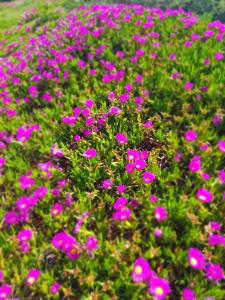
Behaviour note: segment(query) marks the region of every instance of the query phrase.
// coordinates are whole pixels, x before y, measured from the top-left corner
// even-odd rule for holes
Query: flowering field
[[[159,9],[134,5],[94,6],[88,8],[83,6],[73,10],[65,18],[33,28],[26,25],[21,26],[13,42],[6,39],[1,41],[0,76],[0,193],[0,300],[8,299],[33,300],[61,299],[102,300],[150,299],[161,300],[225,300],[225,82],[224,43],[225,25],[217,21],[209,22],[181,9],[163,11]],[[22,17],[28,19],[35,10]]]

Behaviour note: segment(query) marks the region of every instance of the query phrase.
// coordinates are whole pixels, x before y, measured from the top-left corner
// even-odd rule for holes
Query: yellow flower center
[[[77,254],[77,249],[73,248],[70,253],[73,255]]]
[[[34,277],[30,277],[28,280],[29,285],[30,284],[33,284],[35,282],[35,278]]]
[[[163,289],[160,287],[156,287],[155,290],[156,295],[160,295],[159,296],[163,295]]]
[[[140,275],[142,272],[142,268],[139,266],[138,265],[135,269],[135,273],[138,275]]]
[[[191,265],[196,266],[198,263],[196,259],[192,257],[190,260],[191,264]]]

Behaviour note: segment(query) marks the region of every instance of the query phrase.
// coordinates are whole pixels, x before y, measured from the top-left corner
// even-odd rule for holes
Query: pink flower
[[[201,251],[196,248],[190,248],[188,252],[188,262],[190,266],[194,269],[203,270],[205,267],[205,260],[204,256]]]
[[[155,236],[153,237],[160,238],[161,238],[163,234],[163,232],[160,228],[156,228],[154,231],[153,235]]]
[[[194,292],[191,290],[186,288],[186,289],[183,290],[182,295],[182,300],[196,300]]]
[[[171,289],[168,281],[164,279],[155,277],[150,281],[149,292],[154,298],[154,299],[158,300],[162,300],[166,298],[168,294],[172,293],[171,292]]]
[[[190,82],[186,82],[185,85],[185,90],[187,90],[187,91],[192,89],[194,86],[194,84]]]
[[[87,239],[85,246],[86,246],[86,247],[89,252],[90,253],[91,253],[98,248],[98,242],[93,236],[89,236]]]
[[[36,86],[30,86],[28,89],[28,91],[29,95],[33,98],[37,98],[38,94],[38,91]]]
[[[35,180],[30,176],[32,175],[24,175],[20,177],[19,180],[20,188],[23,190],[28,190],[32,188],[35,183]]]
[[[220,61],[224,59],[224,55],[219,52],[216,52],[214,56],[216,61]]]
[[[91,159],[97,156],[97,153],[95,149],[89,149],[87,150],[83,153],[83,156],[88,159]]]
[[[218,175],[219,182],[221,185],[225,184],[225,170],[219,170]]]
[[[2,284],[0,288],[0,300],[8,300],[12,290],[10,285],[6,284]]]
[[[213,195],[206,189],[202,188],[198,190],[196,194],[197,199],[202,202],[205,203],[214,201],[213,200]]]
[[[187,131],[184,135],[185,140],[189,142],[193,142],[197,137],[197,133],[195,131],[189,130],[191,131]]]
[[[189,164],[189,168],[190,172],[196,173],[197,172],[201,170],[201,157],[199,156],[194,156],[191,160]]]
[[[225,153],[225,141],[224,140],[220,140],[218,143],[218,148],[220,152]]]
[[[150,195],[149,199],[150,203],[156,203],[158,199],[157,196],[153,195]]]
[[[151,184],[155,179],[156,178],[154,174],[150,172],[146,171],[145,173],[144,171],[142,178],[143,176],[143,180],[145,184]]]
[[[57,294],[59,291],[61,287],[61,286],[58,282],[54,282],[51,286],[50,289],[50,293],[53,295]]]
[[[130,161],[134,160],[134,161],[138,159],[139,159],[139,155],[138,151],[137,151],[133,149],[129,149],[128,151],[127,149],[128,160]]]
[[[160,222],[165,221],[167,218],[167,210],[165,208],[158,206],[157,206],[154,211],[154,215],[157,221]]]
[[[117,199],[113,205],[113,207],[114,209],[119,211],[123,209],[126,205],[128,201],[126,198],[121,197]]]
[[[26,285],[30,285],[30,286],[35,284],[37,281],[40,275],[40,271],[36,269],[31,269],[28,274],[26,278]]]
[[[32,239],[32,231],[27,229],[23,229],[25,230],[20,230],[18,234],[17,233],[17,238],[19,242],[23,242],[28,241]]]
[[[151,271],[148,261],[146,260],[142,257],[139,258],[135,260],[134,265],[132,273],[132,277],[133,281],[137,283],[147,281],[149,278]]]
[[[114,212],[113,215],[113,220],[124,221],[130,219],[131,215],[131,211],[128,209],[122,209],[124,210]]]
[[[122,145],[127,143],[128,141],[128,140],[127,136],[126,136],[121,133],[117,133],[115,136],[116,140],[117,140],[118,144]]]
[[[63,210],[63,208],[62,204],[58,203],[56,203],[52,206],[51,211],[51,215],[55,217],[61,214]]]
[[[117,188],[117,193],[122,194],[126,191],[127,187],[124,185],[118,185]]]
[[[216,265],[211,263],[209,263],[207,267],[205,272],[206,274],[206,276],[209,280],[214,281],[217,283],[222,280],[225,279],[225,277],[223,271],[223,270],[220,265]]]

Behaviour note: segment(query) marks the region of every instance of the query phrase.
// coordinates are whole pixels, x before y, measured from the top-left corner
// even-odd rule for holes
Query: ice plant
[[[128,141],[127,135],[126,137],[124,134],[118,132],[115,136],[116,141],[117,139],[118,144],[122,145],[127,143]]]
[[[188,260],[189,266],[190,266],[194,269],[203,270],[205,267],[205,258],[201,251],[199,249],[195,248],[190,248],[188,252]]]
[[[150,275],[151,270],[149,264],[147,260],[142,257],[139,258],[135,260],[132,273],[132,277],[133,281],[137,283],[147,281]]]
[[[195,294],[193,290],[185,288],[182,293],[182,300],[196,300]]]
[[[220,152],[225,153],[225,141],[224,140],[220,140],[218,143],[218,148]]]
[[[222,280],[225,279],[224,273],[223,270],[220,265],[216,265],[211,263],[207,265],[205,272],[206,276],[209,280],[214,281],[217,283]]]
[[[156,278],[158,277],[154,278],[150,281],[149,292],[154,298],[156,300],[162,300],[166,298],[171,292],[171,290],[169,282],[167,280],[160,278]]]
[[[63,210],[63,207],[61,203],[56,203],[52,206],[51,211],[51,215],[55,217],[61,214]]]
[[[89,236],[86,241],[86,242],[85,246],[89,253],[92,254],[94,250],[95,251],[98,247],[98,243],[97,238],[96,240],[93,236]]]
[[[213,201],[213,195],[206,189],[202,188],[198,190],[196,194],[197,199],[200,201],[204,203],[209,203]]]
[[[11,286],[7,284],[2,284],[0,288],[0,300],[5,300],[10,299],[7,297],[9,297],[12,291]]]
[[[146,171],[147,172],[144,172],[142,176],[143,178],[143,182],[146,184],[151,184],[156,178],[154,174],[150,172]]]
[[[89,149],[87,150],[83,153],[83,156],[88,159],[91,159],[97,156],[97,153],[95,149]]]
[[[187,131],[184,135],[185,140],[188,142],[194,142],[192,141],[196,140],[197,136],[197,133],[195,131],[191,130],[189,131]]]
[[[60,283],[56,282],[55,282],[51,285],[50,289],[50,293],[53,295],[59,294],[58,293],[61,287]]]
[[[28,274],[26,278],[26,285],[30,285],[31,286],[35,284],[39,278],[40,274],[40,271],[36,269],[31,269]]]
[[[112,218],[113,216],[113,220],[124,221],[130,219],[131,215],[131,211],[128,209],[124,209],[119,211],[114,212]]]
[[[167,210],[165,208],[158,206],[157,206],[154,211],[154,215],[157,221],[160,222],[165,221],[167,218]]]

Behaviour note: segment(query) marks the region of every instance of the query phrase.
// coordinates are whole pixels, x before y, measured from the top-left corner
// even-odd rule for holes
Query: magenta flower
[[[196,248],[190,248],[188,252],[188,260],[189,266],[190,266],[194,269],[203,270],[205,267],[205,258],[201,251]]]
[[[216,114],[215,114],[213,118],[213,125],[216,127],[221,123],[222,119],[220,115]]]
[[[104,190],[108,190],[112,188],[113,183],[111,179],[107,179],[103,181],[101,185],[101,188]]]
[[[123,209],[126,205],[128,201],[126,198],[121,197],[117,199],[113,205],[113,207],[115,210],[119,210],[119,211]]]
[[[151,270],[149,264],[147,260],[146,260],[142,257],[139,258],[135,260],[134,265],[132,273],[132,277],[133,281],[137,283],[147,281],[149,278]]]
[[[68,246],[68,247],[65,252],[67,256],[70,260],[77,260],[81,255],[80,250],[78,246],[78,244],[75,240],[74,243],[69,245]]]
[[[17,233],[17,238],[19,242],[23,242],[28,241],[32,239],[32,231],[28,229],[23,229],[25,230],[20,230],[18,234]]]
[[[124,210],[114,212],[113,215],[113,220],[124,221],[130,219],[131,215],[131,211],[128,209],[122,209]]]
[[[147,164],[146,163],[144,160],[138,159],[140,160],[136,160],[135,163],[135,167],[137,171],[140,171],[146,168]]]
[[[35,180],[30,176],[32,175],[24,175],[20,177],[19,180],[20,188],[23,190],[28,190],[32,188],[35,183]]]
[[[83,156],[88,159],[91,159],[97,156],[97,153],[95,149],[89,149],[87,150],[83,153]]]
[[[28,243],[26,242],[21,242],[19,245],[19,247],[20,251],[24,253],[28,253],[30,251],[30,247]]]
[[[171,289],[168,281],[164,279],[155,277],[157,278],[154,278],[150,281],[149,292],[154,298],[154,299],[158,300],[162,300],[166,298],[167,296],[167,295],[171,293]]]
[[[135,164],[133,163],[128,163],[126,166],[126,172],[129,174],[133,173],[135,170]]]
[[[33,98],[37,98],[38,94],[38,91],[36,86],[30,86],[28,89],[28,91],[29,95]]]
[[[216,52],[214,56],[216,61],[220,61],[224,59],[224,55],[219,52]]]
[[[223,270],[220,265],[216,265],[211,263],[206,267],[206,269],[205,273],[207,278],[211,281],[215,281],[217,283],[222,280],[225,279],[225,277],[223,271]]]
[[[139,159],[139,155],[138,151],[137,151],[133,149],[129,149],[128,151],[127,149],[128,160],[130,161],[134,161]]]
[[[51,286],[50,289],[50,293],[53,295],[57,294],[59,291],[61,287],[61,286],[58,282],[54,282]]]
[[[165,208],[158,206],[157,206],[154,211],[154,215],[157,221],[160,222],[165,221],[167,218],[167,212]]]
[[[194,84],[190,82],[186,82],[185,85],[185,90],[187,90],[187,91],[192,89],[194,86]]]
[[[199,156],[194,156],[191,160],[188,167],[189,167],[189,171],[193,173],[195,173],[201,170],[201,157]]]
[[[30,285],[30,286],[35,284],[37,281],[40,275],[40,271],[36,269],[31,269],[28,274],[26,278],[26,285]]]
[[[150,203],[156,203],[158,199],[157,196],[153,195],[150,195],[149,199]]]
[[[198,148],[203,152],[207,151],[209,147],[208,144],[203,144]]]
[[[144,183],[147,184],[151,184],[155,179],[156,178],[154,174],[150,172],[146,171],[147,172],[144,172],[142,176],[143,178]]]
[[[191,131],[187,131],[184,135],[185,140],[189,142],[193,142],[197,137],[197,133],[195,131],[189,130]]]
[[[8,225],[15,225],[19,223],[19,218],[18,214],[14,211],[8,211],[5,216],[4,218],[4,222]]]
[[[61,203],[55,203],[52,207],[50,213],[51,211],[51,215],[55,217],[61,214],[63,210],[63,207]]]
[[[87,239],[86,244],[85,243],[86,248],[89,252],[90,253],[91,253],[98,248],[98,243],[97,238],[96,240],[93,236],[89,236]]]
[[[195,294],[192,290],[185,288],[182,293],[182,300],[196,300],[195,295]]]
[[[197,199],[200,201],[204,203],[209,203],[213,201],[213,195],[206,189],[202,188],[198,190],[196,194]]]
[[[222,140],[218,142],[218,148],[220,152],[225,153],[225,141],[223,140]]]
[[[163,234],[163,232],[160,228],[156,228],[153,233],[154,237],[157,238],[161,238]]]
[[[51,157],[59,158],[64,156],[64,154],[62,150],[57,148],[57,146],[58,145],[54,144],[51,146],[50,153]]]
[[[219,170],[218,177],[220,185],[221,184],[225,184],[225,170]]]
[[[117,193],[122,194],[126,191],[127,187],[124,185],[118,185],[117,188]]]
[[[143,126],[147,129],[153,128],[153,126],[154,126],[152,121],[148,121],[144,123]]]
[[[118,144],[122,145],[127,143],[128,141],[128,140],[127,136],[126,136],[121,133],[117,133],[115,136],[116,141],[117,139]]]
[[[0,288],[0,300],[6,300],[10,298],[8,298],[10,295],[12,290],[10,285],[6,284],[2,284],[2,286]]]
[[[209,224],[210,229],[213,231],[220,231],[221,227],[222,226],[218,223],[214,221],[211,221]]]

